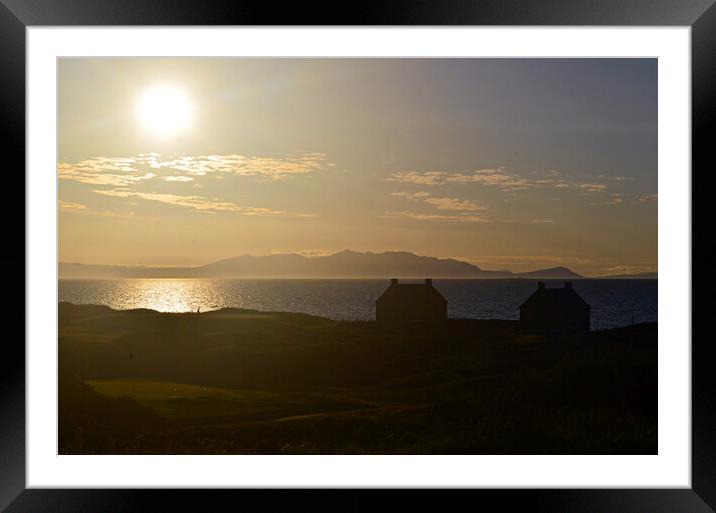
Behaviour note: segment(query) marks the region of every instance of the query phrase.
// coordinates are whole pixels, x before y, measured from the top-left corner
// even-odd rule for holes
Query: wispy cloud
[[[599,192],[603,191],[607,189],[607,185],[603,184],[595,183],[574,183],[567,186],[591,192]]]
[[[124,198],[134,197],[143,199],[149,201],[153,201],[191,209],[205,213],[228,212],[233,212],[249,216],[294,217],[317,217],[312,214],[295,213],[291,212],[260,207],[248,207],[239,205],[231,202],[215,199],[209,199],[198,196],[190,196],[161,193],[146,193],[114,189],[116,190],[94,190],[95,193],[113,197]]]
[[[618,193],[614,193],[609,195],[609,199],[604,201],[591,203],[592,206],[606,206],[621,205],[623,202],[623,195]]]
[[[552,185],[556,187],[570,187],[566,180],[562,179],[548,178],[546,179],[539,179],[535,180],[535,184],[542,185]]]
[[[396,196],[403,197],[407,199],[428,204],[439,210],[461,211],[470,212],[482,211],[488,208],[484,206],[479,205],[472,201],[446,197],[433,197],[427,192],[422,191],[413,193],[402,191],[391,193],[391,195]]]
[[[166,181],[192,181],[194,176],[202,176],[211,173],[259,177],[274,180],[282,180],[294,175],[302,175],[329,169],[334,166],[323,153],[309,153],[291,156],[271,157],[246,156],[237,154],[223,155],[182,156],[174,158],[165,158],[155,153],[124,157],[111,157],[99,156],[73,163],[63,162],[58,163],[58,175],[60,179],[96,185],[130,186],[155,177],[162,171],[170,172],[171,176],[161,177]]]
[[[606,184],[601,183],[576,181],[565,178],[560,178],[557,171],[551,170],[541,175],[536,172],[532,172],[529,178],[513,173],[506,172],[504,167],[496,168],[482,169],[469,173],[454,173],[439,171],[422,172],[407,171],[394,173],[385,180],[393,182],[433,186],[452,184],[476,184],[498,188],[503,191],[512,192],[520,190],[551,187],[565,189],[571,188],[591,192],[601,192],[608,188]]]
[[[152,172],[143,172],[138,169],[132,158],[120,158],[96,157],[71,164],[62,162],[58,163],[58,178],[64,180],[70,180],[88,184],[99,185],[126,186],[134,184],[143,180],[147,180],[157,176]]]
[[[654,265],[617,265],[615,266],[607,267],[602,269],[604,275],[634,274],[645,273],[657,272],[658,268]]]
[[[187,182],[195,180],[193,179],[195,178],[184,176],[165,176],[167,177],[163,177],[163,180],[170,182]]]
[[[134,212],[99,211],[91,210],[87,205],[73,202],[68,202],[60,200],[58,203],[59,210],[63,213],[78,214],[82,215],[106,217],[121,218],[126,218],[134,216]]]
[[[546,218],[519,219],[509,218],[498,220],[502,223],[513,224],[551,224],[556,222],[554,219]]]
[[[563,178],[559,179],[553,178],[548,179],[539,179],[534,182],[536,185],[544,187],[553,187],[559,189],[575,189],[590,192],[601,192],[607,190],[608,186],[602,183],[589,182],[573,181]]]
[[[658,194],[642,194],[637,197],[637,201],[635,202],[642,203],[647,203],[654,202],[658,201]]]
[[[294,156],[270,157],[247,156],[235,154],[224,155],[181,156],[176,158],[164,159],[154,153],[140,156],[143,163],[154,169],[162,169],[166,168],[187,173],[187,174],[200,176],[212,173],[229,173],[244,176],[258,176],[278,180],[284,179],[293,175],[307,174],[331,168],[333,164],[328,161],[325,153],[307,153]]]
[[[394,173],[386,179],[387,181],[405,183],[409,183],[421,185],[440,185],[446,183],[446,177],[449,174],[442,172],[428,172],[420,173],[409,171],[401,172]]]
[[[404,198],[416,201],[419,201],[426,197],[430,197],[430,193],[426,192],[417,192],[413,193],[404,191],[394,192],[390,194],[393,196],[404,197]]]
[[[386,212],[380,217],[388,219],[408,219],[424,221],[446,222],[467,223],[484,223],[489,221],[486,218],[480,215],[472,214],[457,214],[453,215],[441,214],[418,213],[410,211],[402,211],[398,212]]]
[[[73,212],[83,211],[87,210],[88,206],[80,203],[70,202],[60,200],[58,204],[60,210],[63,210]]]
[[[602,174],[597,177],[599,178],[616,181],[620,182],[629,181],[633,181],[634,179],[633,177],[615,176],[606,175]]]
[[[441,185],[453,183],[461,184],[474,183],[490,186],[496,186],[503,190],[520,190],[534,187],[535,185],[528,180],[517,175],[506,173],[503,168],[497,168],[493,169],[481,169],[468,174],[466,173],[452,173],[437,171],[420,173],[412,171],[398,172],[393,174],[386,179],[388,181],[417,184],[422,185]]]
[[[532,255],[525,256],[521,255],[517,256],[513,255],[505,256],[480,256],[454,257],[458,259],[476,263],[491,264],[489,265],[500,264],[542,264],[546,263],[558,265],[579,264],[591,263],[594,259],[578,256]]]
[[[318,249],[313,249],[296,251],[277,249],[272,249],[269,253],[273,255],[280,254],[297,254],[306,257],[319,257],[331,255],[336,253],[336,250]]]
[[[439,210],[464,211],[478,211],[485,210],[487,207],[475,203],[471,201],[444,197],[446,198],[428,198],[424,200],[427,203],[434,206]]]

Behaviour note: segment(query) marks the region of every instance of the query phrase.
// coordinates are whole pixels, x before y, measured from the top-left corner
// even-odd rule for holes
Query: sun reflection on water
[[[138,279],[117,281],[105,291],[109,304],[120,305],[122,309],[146,308],[163,312],[190,312],[215,310],[225,304],[225,298],[217,295],[217,289],[212,284],[210,280],[192,279]],[[236,303],[238,299],[235,294],[231,301]]]
[[[201,296],[200,291],[201,285],[187,280],[144,280],[132,284],[132,294],[137,300],[151,309],[166,312],[178,312],[195,311],[201,307]]]

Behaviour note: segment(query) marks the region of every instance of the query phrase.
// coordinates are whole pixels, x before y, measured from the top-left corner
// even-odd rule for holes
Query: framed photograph
[[[3,134],[15,161],[12,187],[25,189],[23,235],[24,259],[6,259],[8,268],[26,268],[24,346],[7,337],[0,503],[10,511],[156,510],[156,503],[193,511],[215,498],[265,487],[260,500],[273,500],[275,489],[344,489],[327,495],[334,508],[382,497],[362,489],[467,489],[485,504],[545,511],[713,511],[716,505],[716,459],[711,440],[716,429],[708,337],[695,337],[699,309],[691,293],[712,283],[714,258],[694,236],[709,214],[692,214],[695,196],[709,190],[708,183],[692,188],[693,168],[703,163],[712,130],[716,9],[710,1],[608,4],[503,2],[390,3],[349,16],[314,6],[277,12],[255,3],[170,4],[4,2],[0,10],[3,63]],[[297,490],[288,500],[316,500]],[[420,506],[445,500],[421,495]],[[8,295],[6,312],[18,302]]]

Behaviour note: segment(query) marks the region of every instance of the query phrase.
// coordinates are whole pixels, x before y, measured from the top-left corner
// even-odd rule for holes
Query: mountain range
[[[410,252],[392,251],[377,253],[346,250],[332,255],[307,257],[297,254],[276,254],[261,256],[245,255],[226,259],[195,267],[158,267],[99,265],[75,263],[59,263],[59,278],[286,278],[481,278],[578,279],[582,276],[565,267],[557,267],[516,274],[506,270],[484,270],[470,263],[450,258],[440,258],[416,255]]]

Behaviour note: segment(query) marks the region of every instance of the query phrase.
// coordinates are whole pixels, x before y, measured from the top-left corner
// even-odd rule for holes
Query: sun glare
[[[194,108],[188,95],[185,90],[177,86],[164,84],[151,87],[142,92],[139,96],[136,107],[137,118],[144,129],[154,135],[163,138],[171,137],[187,131],[191,126]]]

